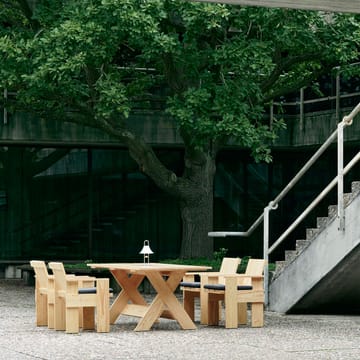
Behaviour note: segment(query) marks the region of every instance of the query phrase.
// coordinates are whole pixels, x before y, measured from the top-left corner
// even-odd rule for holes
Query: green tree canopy
[[[153,179],[158,186],[175,196],[179,201],[183,222],[183,242],[181,256],[186,257],[212,254],[212,245],[206,236],[212,225],[212,192],[216,153],[231,140],[242,147],[249,148],[255,159],[270,161],[270,146],[280,122],[270,128],[263,111],[271,100],[309,84],[320,75],[329,72],[335,66],[347,64],[357,59],[360,35],[359,23],[356,16],[280,9],[267,9],[191,2],[176,0],[84,0],[80,2],[72,0],[53,1],[47,0],[3,0],[0,9],[0,87],[16,92],[16,97],[6,104],[9,111],[26,111],[36,113],[49,120],[69,121],[101,129],[128,146],[131,155],[139,164],[143,172]],[[164,110],[173,120],[183,139],[185,151],[183,176],[177,176],[161,163],[150,146],[129,130],[133,108],[151,108],[153,100],[164,99]]]

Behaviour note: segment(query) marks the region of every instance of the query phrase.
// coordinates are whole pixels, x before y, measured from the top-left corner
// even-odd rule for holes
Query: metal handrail
[[[338,129],[336,129],[325,142],[296,175],[286,186],[281,192],[274,200],[270,202],[272,208],[276,206],[286,195],[295,185],[323,153],[334,140],[337,137]],[[250,236],[256,228],[260,225],[264,218],[264,213],[262,213],[255,221],[250,227],[247,231],[242,232],[230,231],[220,231],[208,232],[208,236],[215,237],[237,236],[241,236],[246,237]]]
[[[297,226],[310,212],[334,187],[338,181],[338,176],[336,176],[328,185],[313,201],[303,212],[276,241],[272,245],[268,250],[268,254],[271,254],[280,244]],[[346,166],[343,171],[344,175],[360,160],[360,152],[358,152],[352,160]]]
[[[337,183],[338,187],[338,212],[337,216],[339,221],[339,231],[345,231],[344,203],[343,177],[360,159],[360,152],[357,153],[344,169],[343,163],[343,131],[346,126],[352,125],[354,117],[360,112],[360,102],[351,112],[349,115],[345,116],[336,129],[303,167],[285,187],[276,198],[265,207],[263,212],[250,227],[247,231],[243,232],[230,231],[232,232],[223,231],[209,232],[208,236],[214,237],[241,236],[247,237],[251,235],[256,228],[263,222],[263,257],[268,262],[269,255],[273,250],[281,244],[284,240],[308,214],[327,194]],[[338,163],[337,176],[331,182],[318,196],[275,242],[270,248],[269,246],[269,214],[271,210],[277,209],[279,203],[295,185],[324,152],[333,142],[337,137],[338,157]],[[268,267],[265,267],[264,276],[265,298],[266,305],[268,301]]]
[[[310,104],[315,104],[321,102],[336,100],[337,98],[341,99],[352,98],[350,97],[360,96],[360,92],[355,92],[353,93],[344,94],[337,96],[338,95],[324,97],[315,99],[311,99],[302,101],[282,102],[273,102],[272,104],[275,106],[297,106],[303,104],[305,105]]]
[[[247,237],[251,235],[256,228],[260,225],[263,220],[264,214],[262,213],[255,221],[250,227],[247,231],[243,232],[236,232],[222,231],[208,232],[208,236],[213,237],[217,237],[236,236],[240,236]]]

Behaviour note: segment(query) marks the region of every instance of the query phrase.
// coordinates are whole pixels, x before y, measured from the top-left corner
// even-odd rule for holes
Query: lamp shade
[[[150,247],[149,244],[149,240],[145,240],[144,243],[142,250],[141,249],[140,254],[153,254],[153,252]]]

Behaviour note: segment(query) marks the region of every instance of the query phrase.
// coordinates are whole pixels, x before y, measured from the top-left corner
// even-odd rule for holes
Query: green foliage
[[[16,0],[2,0],[0,3],[0,35],[8,33],[12,28],[16,28],[20,30],[25,30],[26,32],[26,27],[31,25],[29,20],[26,16],[21,10],[20,2]]]
[[[226,255],[228,251],[228,249],[224,248],[220,248],[219,250],[215,251],[214,252],[213,257],[214,255],[214,259],[221,262],[222,260]]]
[[[181,258],[173,259],[169,259],[161,260],[162,263],[178,264],[189,265],[210,266],[212,269],[212,271],[219,271],[223,259],[226,255],[229,249],[223,248],[218,249],[220,250],[214,251],[213,256],[211,259],[207,258],[202,258],[180,259]],[[246,262],[245,267],[246,268],[247,261],[244,262]]]
[[[334,66],[342,65],[358,59],[360,28],[358,18],[350,15],[280,9],[271,9],[171,0],[132,0],[36,1],[32,14],[17,1],[8,0],[0,5],[0,88],[18,92],[16,101],[7,105],[10,110],[20,109],[44,114],[48,117],[85,123],[102,128],[104,121],[123,128],[134,107],[147,106],[161,88],[167,104],[166,111],[172,116],[187,146],[206,152],[215,145],[219,147],[231,141],[250,149],[255,159],[271,161],[270,148],[278,129],[285,125],[280,119],[271,129],[264,117],[267,104],[275,97],[297,90]]]
[[[211,271],[219,271],[221,266],[222,260],[226,255],[227,249],[220,249],[219,251],[215,251],[213,259],[202,258],[182,259],[179,258],[175,259],[169,259],[161,260],[161,263],[177,264],[190,265],[209,266],[212,268]],[[248,262],[251,257],[249,256],[244,256],[241,258],[241,262],[238,268],[238,273],[245,273]],[[275,263],[269,263],[268,267],[269,271],[275,271]]]
[[[220,269],[221,263],[221,259],[212,259],[204,258],[200,257],[202,258],[183,259],[177,258],[179,259],[166,259],[159,261],[162,263],[172,264],[189,265],[208,266],[212,268],[212,271],[217,271]]]
[[[92,260],[84,260],[83,262],[77,263],[64,263],[64,268],[67,269],[90,269],[88,265],[89,264],[93,262]]]
[[[159,262],[171,264],[189,265],[210,266],[212,269],[212,271],[218,271],[220,268],[223,257],[225,257],[228,250],[229,249],[221,248],[219,250],[214,252],[213,254],[213,258],[209,259],[210,258],[199,258],[183,259],[179,258],[175,259],[168,259],[162,260]]]
[[[130,111],[130,107],[128,103],[127,90],[126,86],[118,79],[117,73],[113,74],[106,74],[98,80],[95,87],[98,93],[98,101],[94,108],[96,118],[104,119],[115,118],[120,116],[128,117]]]

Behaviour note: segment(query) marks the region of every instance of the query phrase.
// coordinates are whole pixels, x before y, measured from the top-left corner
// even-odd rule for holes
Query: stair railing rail
[[[344,168],[344,128],[348,126],[352,125],[354,117],[360,112],[360,102],[338,125],[336,129],[316,152],[285,187],[275,199],[269,202],[268,206],[265,207],[262,213],[249,228],[247,231],[240,232],[232,231],[221,231],[209,232],[207,236],[216,237],[236,236],[245,237],[249,237],[259,225],[263,222],[263,258],[268,262],[269,256],[299,224],[337,184],[337,207],[338,231],[345,231],[344,192],[344,183],[343,178],[349,171],[360,159],[360,150],[350,161]],[[297,218],[269,248],[269,217],[270,211],[277,209],[279,203],[334,141],[337,137],[337,175],[329,184]],[[268,304],[268,279],[269,281],[268,267],[265,267],[264,276],[265,298],[265,304]]]

